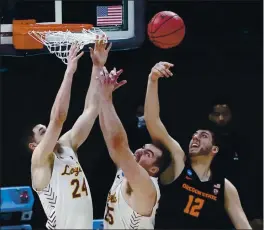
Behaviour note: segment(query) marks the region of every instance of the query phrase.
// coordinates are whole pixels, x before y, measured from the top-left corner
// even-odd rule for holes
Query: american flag
[[[121,4],[120,6],[97,6],[97,26],[118,25],[122,25],[123,21],[122,15],[123,13]]]

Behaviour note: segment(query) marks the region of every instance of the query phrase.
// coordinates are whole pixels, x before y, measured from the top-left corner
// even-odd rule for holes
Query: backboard
[[[58,0],[13,0],[13,4],[7,3],[2,10],[4,16],[1,21],[0,28],[0,56],[27,56],[48,53],[48,49],[36,50],[17,50],[13,47],[12,30],[12,23],[13,19],[21,20],[28,19],[35,19],[38,23],[43,24],[52,23],[56,24],[69,23],[88,23],[100,28],[106,33],[113,45],[112,50],[121,50],[139,48],[145,37],[145,15],[144,8],[146,3],[142,0]],[[83,51],[88,51],[87,46]]]

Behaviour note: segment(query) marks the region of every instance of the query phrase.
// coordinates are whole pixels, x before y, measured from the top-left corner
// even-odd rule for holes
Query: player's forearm
[[[150,123],[156,121],[158,118],[159,120],[159,115],[160,111],[158,93],[158,80],[153,81],[149,77],[146,95],[145,101],[144,116],[145,119],[147,123]]]
[[[50,117],[50,120],[59,120],[63,122],[64,122],[67,116],[70,100],[71,90],[73,77],[74,73],[73,73],[67,69],[65,73],[63,81],[60,88],[58,92],[54,103],[52,109]]]
[[[100,113],[100,123],[103,134],[107,145],[109,149],[113,150],[117,150],[128,146],[128,142],[127,135],[123,126],[116,112],[111,99],[108,100],[102,100],[101,108]]]
[[[245,214],[238,211],[238,212],[234,214],[237,216],[233,217],[231,215],[231,218],[230,218],[233,224],[236,229],[252,229],[252,228],[249,223]]]
[[[102,68],[104,67],[100,66],[93,65],[92,70],[91,78],[90,83],[86,96],[85,100],[85,104],[84,109],[86,109],[91,106],[98,109],[98,114],[99,112],[99,108],[100,96],[98,90],[99,89],[95,86],[100,82],[95,78],[100,76],[100,72],[104,69]]]

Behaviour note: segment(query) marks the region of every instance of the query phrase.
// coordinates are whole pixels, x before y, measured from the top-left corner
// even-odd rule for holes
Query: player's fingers
[[[69,56],[72,58],[74,57],[75,52],[76,48],[76,44],[74,43],[73,43],[70,50]]]
[[[167,75],[165,71],[164,67],[161,66],[157,66],[159,67],[155,69],[159,72],[160,77],[168,77],[165,75]]]
[[[76,57],[77,60],[81,58],[83,56],[84,52],[83,51],[79,53]]]
[[[163,76],[168,77],[169,77],[169,75],[166,71],[165,69],[161,69],[160,72],[161,72]]]
[[[164,75],[161,70],[161,68],[157,67],[152,68],[159,74],[159,77],[164,77]]]
[[[99,35],[96,35],[95,45],[94,46],[94,50],[97,50],[98,49],[98,45]]]
[[[99,49],[101,50],[105,48],[104,45],[103,37],[101,36],[100,35],[99,42]]]
[[[105,37],[104,33],[101,37],[101,44],[102,48],[106,49],[107,43],[105,41]]]
[[[76,57],[76,56],[79,51],[79,46],[77,45],[75,45],[72,55],[72,57]]]
[[[163,65],[168,68],[175,66],[174,65],[174,64],[167,62],[161,62],[162,64]]]
[[[118,72],[114,75],[114,79],[112,80],[116,81],[117,81],[117,80],[122,73],[123,73],[123,69],[118,70],[120,71],[116,71]]]
[[[109,75],[107,78],[107,84],[109,84],[113,83],[111,78],[110,77]]]
[[[168,75],[169,76],[173,76],[173,74],[169,69],[165,68],[164,70]]]
[[[92,54],[94,50],[93,49],[92,47],[89,47],[90,53]]]
[[[115,76],[116,74],[116,68],[112,69],[114,70],[111,70],[110,74],[111,76]]]
[[[103,70],[104,77],[105,76],[109,76],[109,73],[106,67],[104,65]]]
[[[162,72],[165,77],[167,77],[172,76],[169,74],[171,73],[166,71],[170,69],[166,68],[164,64],[160,63],[158,66],[158,68],[160,71],[161,72]]]
[[[116,88],[115,86],[115,90],[119,88],[127,83],[127,80],[122,80],[121,82],[117,83]]]
[[[69,51],[69,55],[67,56],[71,57],[72,56],[73,48],[74,45],[72,44]]]
[[[109,52],[112,46],[112,42],[111,44],[110,42],[106,50],[108,52]]]

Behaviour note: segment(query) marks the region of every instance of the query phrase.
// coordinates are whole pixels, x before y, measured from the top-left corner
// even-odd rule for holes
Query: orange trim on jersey
[[[199,190],[184,183],[182,186],[182,188],[184,188],[186,190],[201,196],[207,198],[211,199],[212,200],[217,201],[217,197],[216,196],[211,194],[205,193]]]

